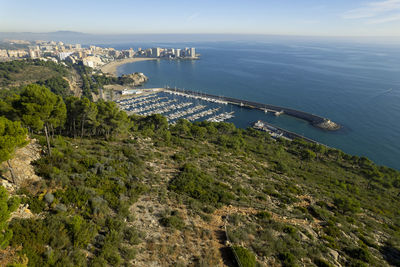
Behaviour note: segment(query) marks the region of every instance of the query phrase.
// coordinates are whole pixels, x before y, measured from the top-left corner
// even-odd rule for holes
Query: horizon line
[[[46,32],[36,31],[0,31],[0,34],[4,33],[7,34],[43,34],[66,33],[72,33],[86,35],[107,35],[111,36],[132,35],[227,35],[250,36],[269,36],[292,37],[311,37],[334,38],[399,38],[400,40],[400,35],[328,35],[306,34],[301,34],[279,33],[249,33],[227,32],[221,33],[205,32],[190,33],[174,32],[165,33],[155,32],[149,32],[145,33],[141,32],[129,33],[103,33],[83,32],[68,30],[58,30],[56,31],[50,31]]]

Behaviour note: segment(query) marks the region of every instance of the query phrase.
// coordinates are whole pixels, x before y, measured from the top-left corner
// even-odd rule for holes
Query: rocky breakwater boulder
[[[324,130],[333,131],[340,129],[341,127],[340,125],[328,119],[326,119],[322,122],[318,123],[313,126],[315,126]]]
[[[40,152],[41,150],[39,145],[35,139],[32,139],[28,145],[24,147],[17,150],[14,156],[10,161],[10,164],[13,170],[14,174],[14,179],[10,171],[10,167],[7,162],[3,162],[0,166],[1,176],[0,183],[10,192],[14,191],[17,188],[24,184],[40,180],[40,177],[37,176],[31,163],[36,160],[40,158]]]
[[[148,81],[148,77],[146,76],[142,73],[134,72],[136,73],[122,75],[121,77],[123,80],[125,84],[127,84],[135,86],[139,86],[143,84]]]

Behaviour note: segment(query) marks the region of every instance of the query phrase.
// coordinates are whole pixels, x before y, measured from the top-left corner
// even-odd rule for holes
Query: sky
[[[66,1],[32,0],[0,0],[0,32],[49,32],[63,30],[98,34],[181,33],[265,34],[284,35],[327,36],[400,36],[400,0],[198,0],[194,1],[188,0],[147,0],[143,1],[129,0],[70,0]]]

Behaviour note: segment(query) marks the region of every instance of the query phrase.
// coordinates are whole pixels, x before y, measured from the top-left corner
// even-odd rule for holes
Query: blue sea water
[[[400,169],[400,47],[365,44],[314,42],[251,43],[247,42],[207,42],[209,43],[151,44],[147,46],[178,47],[195,46],[202,59],[191,61],[184,60],[178,61],[169,60],[147,61],[126,64],[118,67],[118,74],[142,72],[150,78],[145,87],[159,87],[168,86],[227,96],[298,109],[323,116],[343,125],[343,129],[336,132],[328,132],[315,128],[304,121],[286,116],[275,117],[261,112],[242,109],[232,121],[239,127],[249,127],[255,120],[262,119],[281,127],[308,137],[351,154],[366,156],[377,163]],[[126,48],[130,45],[120,45],[115,48]]]

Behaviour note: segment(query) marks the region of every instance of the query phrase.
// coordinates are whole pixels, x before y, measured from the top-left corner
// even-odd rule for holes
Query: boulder
[[[54,195],[52,193],[48,192],[44,197],[45,202],[47,202],[49,204],[53,203],[54,199]]]
[[[60,203],[55,206],[55,210],[59,211],[60,212],[66,212],[67,210],[67,208],[65,204]]]

